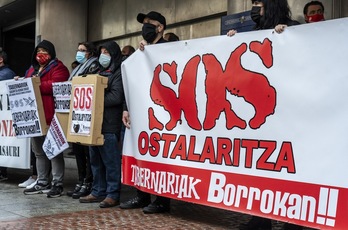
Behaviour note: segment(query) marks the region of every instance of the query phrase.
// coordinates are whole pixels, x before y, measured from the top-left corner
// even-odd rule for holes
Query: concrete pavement
[[[249,215],[178,201],[172,199],[171,212],[164,214],[143,214],[142,209],[128,210],[123,210],[117,207],[106,209],[99,208],[98,203],[90,204],[82,204],[75,200],[65,195],[58,198],[47,198],[46,194],[28,195],[23,195],[23,189],[17,186],[29,177],[31,170],[8,169],[8,175],[9,179],[0,183],[0,229],[87,229],[197,229],[237,229],[241,223],[245,223],[250,219]],[[74,188],[77,176],[77,172],[74,158],[66,158],[66,163],[65,192]],[[135,195],[135,189],[128,186],[122,186],[121,202]],[[283,224],[273,220],[273,229],[280,230]]]

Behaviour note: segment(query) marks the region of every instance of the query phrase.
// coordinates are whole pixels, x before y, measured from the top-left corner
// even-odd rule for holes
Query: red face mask
[[[308,17],[308,21],[309,23],[313,22],[317,22],[325,20],[324,19],[324,15],[322,14],[314,14],[316,15],[306,16]]]
[[[40,65],[40,66],[44,66],[44,65],[48,64],[51,58],[51,56],[49,54],[45,53],[39,53],[36,55],[36,59]]]

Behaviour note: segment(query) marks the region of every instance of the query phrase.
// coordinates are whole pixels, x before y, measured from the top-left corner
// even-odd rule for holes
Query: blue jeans
[[[121,152],[118,146],[118,138],[116,134],[110,133],[104,133],[104,145],[100,146],[93,146],[89,148],[90,154],[90,160],[93,177],[93,183],[92,190],[91,194],[96,197],[107,197],[111,198],[115,200],[120,200],[121,180]]]

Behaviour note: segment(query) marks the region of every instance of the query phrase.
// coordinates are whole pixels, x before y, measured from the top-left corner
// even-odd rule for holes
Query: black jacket
[[[99,66],[100,70],[99,75],[103,76],[108,78],[108,82],[107,87],[105,90],[104,99],[104,111],[102,129],[102,133],[114,133],[119,135],[121,130],[122,118],[123,106],[124,100],[124,93],[122,81],[121,70],[121,63],[122,57],[120,48],[118,44],[114,41],[110,41],[100,46],[99,52],[103,47],[109,52],[111,56],[111,60],[110,65],[106,68]]]

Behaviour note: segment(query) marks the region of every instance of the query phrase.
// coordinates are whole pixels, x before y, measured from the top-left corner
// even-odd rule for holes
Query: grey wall
[[[188,39],[218,35],[220,30],[220,18],[219,14],[226,14],[227,8],[227,0],[180,0],[168,1],[148,0],[144,1],[134,0],[91,0],[89,7],[89,22],[88,39],[92,41],[98,41],[111,38],[115,40],[122,46],[130,44],[136,47],[141,39],[140,33],[141,29],[141,25],[136,20],[137,13],[147,13],[152,10],[160,12],[166,17],[167,23],[167,32],[174,32],[182,39]]]
[[[76,50],[79,42],[87,40],[87,36],[86,32],[87,28],[87,0],[61,0],[57,1],[51,0],[37,0],[36,32],[37,37],[41,36],[42,41],[44,39],[51,41],[55,45],[57,56],[70,70],[70,65],[75,59]]]
[[[141,24],[136,21],[136,17],[139,12],[147,13],[152,10],[160,12],[167,18],[167,28],[166,32],[174,32],[183,40],[220,35],[220,30],[221,16],[245,11],[251,9],[251,0],[175,0],[169,1],[147,0],[72,0],[37,0],[36,35],[53,42],[56,47],[58,58],[62,60],[69,68],[71,63],[75,57],[75,52],[78,42],[87,40],[93,42],[100,43],[106,40],[116,40],[121,47],[129,44],[137,48],[138,44],[141,39]],[[340,0],[322,0],[325,6],[325,18],[330,19],[348,16],[348,1]],[[302,12],[304,4],[308,1],[298,0],[288,0],[293,14],[293,18],[303,23],[304,22]]]

